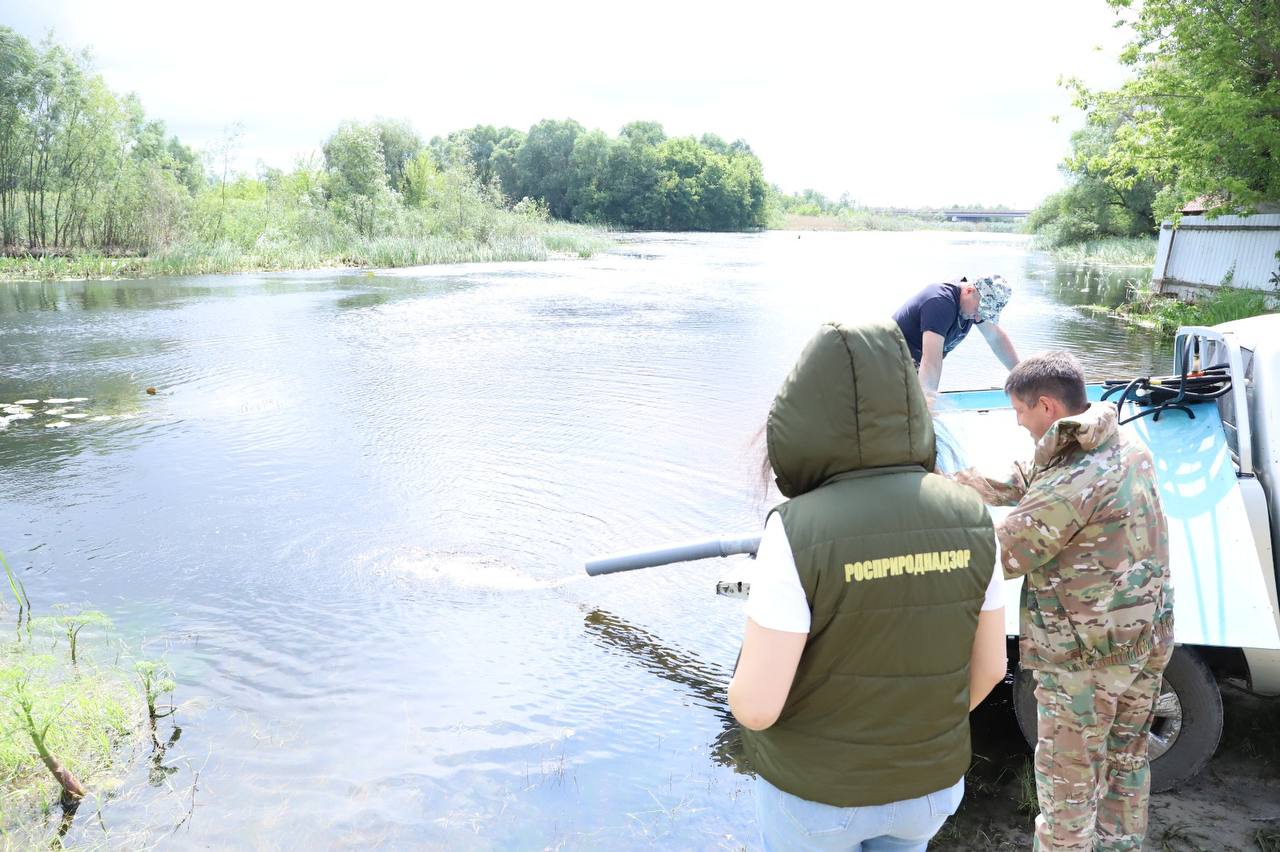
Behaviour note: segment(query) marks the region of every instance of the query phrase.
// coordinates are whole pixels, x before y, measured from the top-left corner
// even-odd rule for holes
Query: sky
[[[50,32],[66,48],[90,48],[95,69],[117,93],[136,92],[148,113],[190,145],[211,149],[235,122],[244,126],[237,166],[251,175],[259,163],[284,168],[317,149],[342,119],[406,118],[424,138],[483,123],[526,129],[543,118],[570,118],[613,135],[630,120],[658,120],[670,136],[712,134],[748,142],[763,162],[766,179],[790,193],[812,187],[833,198],[846,192],[861,204],[920,207],[978,203],[1030,207],[1064,184],[1058,167],[1082,118],[1058,79],[1076,76],[1095,86],[1113,87],[1125,78],[1117,57],[1127,35],[1104,0],[1016,0],[738,3],[656,0],[639,3],[491,0],[485,3],[326,2],[121,0],[0,0],[0,22],[37,42]]]

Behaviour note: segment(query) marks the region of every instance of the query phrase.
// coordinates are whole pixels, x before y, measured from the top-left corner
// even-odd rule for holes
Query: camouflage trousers
[[[1140,850],[1146,833],[1149,789],[1148,738],[1161,679],[1173,650],[1172,641],[1157,647],[1147,658],[1133,664],[1075,672],[1035,671],[1038,724],[1038,739],[1034,761],[1040,815],[1036,819],[1034,849],[1088,852],[1095,850]]]

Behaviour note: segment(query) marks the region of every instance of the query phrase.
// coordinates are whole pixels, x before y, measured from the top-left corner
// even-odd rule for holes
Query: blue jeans
[[[841,808],[800,798],[778,789],[761,777],[757,777],[755,792],[758,824],[764,849],[773,852],[788,850],[849,850],[853,852],[879,852],[883,850],[925,850],[928,842],[958,808],[964,792],[963,777],[952,786],[918,798],[874,806]]]

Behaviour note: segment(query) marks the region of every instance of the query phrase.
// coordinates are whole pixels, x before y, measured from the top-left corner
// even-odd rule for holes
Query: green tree
[[[627,124],[620,130],[620,137],[634,144],[650,146],[658,146],[667,139],[663,127],[660,123],[651,121],[635,121]]]
[[[525,197],[521,188],[517,160],[517,154],[525,139],[525,133],[504,127],[504,134],[498,139],[489,155],[489,164],[490,180],[496,180],[502,192],[508,199],[515,200]]]
[[[607,205],[604,217],[606,221],[626,227],[641,228],[661,228],[665,215],[665,208],[662,193],[659,187],[659,170],[660,160],[656,146],[647,140],[655,138],[655,134],[629,132],[637,123],[623,128],[622,138],[611,148],[607,168]]]
[[[768,225],[768,186],[765,180],[761,163],[745,145],[737,149],[731,144],[727,168],[723,177],[723,188],[719,191],[725,199],[725,212],[720,219],[719,228],[735,230],[762,229]]]
[[[1068,187],[1050,196],[1034,211],[1028,221],[1029,228],[1047,237],[1052,245],[1065,245],[1105,236],[1136,236],[1154,233],[1157,225],[1153,205],[1160,189],[1150,178],[1143,177],[1131,168],[1116,163],[1110,156],[1117,128],[1090,123],[1072,136],[1072,151],[1060,168],[1071,182]]]
[[[478,125],[471,128],[451,133],[446,137],[434,137],[429,144],[437,163],[449,165],[459,162],[468,162],[475,173],[477,181],[481,184],[487,186],[497,181],[502,192],[509,196],[513,195],[517,189],[512,179],[515,175],[510,171],[515,162],[510,158],[523,140],[524,134],[510,127],[496,128],[490,125]],[[507,182],[503,182],[495,155],[500,151],[504,151],[509,155],[505,167]]]
[[[34,87],[33,72],[37,61],[35,52],[28,41],[8,27],[0,27],[0,240],[5,246],[14,245],[18,239],[19,227],[19,193],[27,142],[30,135],[27,118],[34,106]]]
[[[575,120],[545,120],[533,125],[516,152],[515,163],[518,182],[522,195],[539,198],[546,202],[553,216],[567,219],[570,214],[568,196],[571,179],[574,142],[583,129]]]
[[[664,215],[660,227],[672,230],[684,230],[697,228],[704,224],[701,208],[707,183],[703,175],[708,166],[708,152],[692,138],[676,138],[664,141],[658,148],[659,163],[658,184],[664,203]]]
[[[205,178],[199,155],[189,146],[184,144],[175,136],[171,136],[166,144],[167,165],[173,172],[177,180],[193,195],[203,189]]]
[[[380,135],[375,127],[349,121],[342,123],[325,142],[322,148],[327,176],[326,188],[341,217],[351,222],[360,234],[370,236],[374,231],[376,212],[379,206],[385,203],[388,186]]]
[[[1166,187],[1156,202],[1157,216],[1173,214],[1192,198],[1204,198],[1216,212],[1248,211],[1261,202],[1280,200],[1280,4],[1272,0],[1142,0],[1107,0],[1133,29],[1134,38],[1122,54],[1122,61],[1134,69],[1134,77],[1114,92],[1091,91],[1077,81],[1072,83],[1079,104],[1097,126],[1116,128],[1114,142],[1103,156],[1112,184],[1120,185],[1142,178]]]
[[[414,208],[426,207],[439,186],[440,176],[434,156],[427,150],[422,150],[404,167],[402,197],[405,203]]]
[[[608,172],[610,149],[614,143],[600,130],[578,134],[574,144],[566,202],[569,208],[569,218],[581,222],[599,222],[605,220],[609,201]]]
[[[405,120],[378,119],[372,125],[378,137],[383,157],[388,186],[397,191],[401,190],[406,165],[415,158],[423,146],[419,136]]]

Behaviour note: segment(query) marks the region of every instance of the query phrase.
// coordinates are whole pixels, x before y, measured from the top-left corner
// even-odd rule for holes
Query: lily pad
[[[60,415],[70,410],[71,409],[65,408],[48,408],[43,413],[51,416]]]
[[[66,398],[51,398],[43,401],[47,404],[62,404],[72,401]]]
[[[21,413],[13,414],[8,417],[8,420],[12,421],[17,420],[23,420],[32,418],[34,415],[29,412],[23,412]]]
[[[71,413],[63,415],[65,420],[83,419],[88,417],[88,415],[83,413]]]
[[[73,403],[86,401],[89,399],[85,397],[78,397],[74,398],[71,398],[66,401]]]
[[[24,399],[15,401],[14,405],[32,405],[37,404],[41,401],[37,399]]]
[[[55,429],[65,428],[72,424],[66,421],[57,421],[57,422],[45,424],[45,428],[57,428]]]
[[[101,422],[108,421],[113,419],[111,415],[98,415],[100,416],[95,416],[89,419],[92,422]],[[83,416],[81,415],[75,415],[78,416]]]

